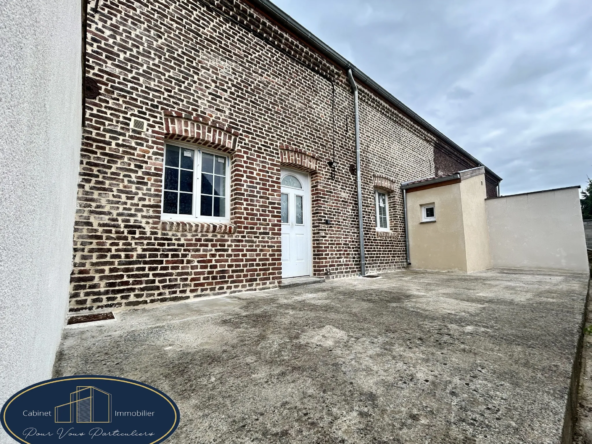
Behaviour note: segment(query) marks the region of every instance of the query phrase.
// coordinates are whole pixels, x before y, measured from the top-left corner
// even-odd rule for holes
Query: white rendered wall
[[[486,198],[485,171],[483,167],[461,172],[462,181],[460,185],[460,189],[462,205],[463,228],[464,232],[466,252],[467,272],[483,271],[491,267],[491,259],[489,247],[489,237],[487,219],[485,206]]]
[[[463,221],[463,214],[460,183],[453,182],[442,186],[416,191],[407,192],[407,210],[411,267],[417,269],[467,271],[467,261]],[[422,205],[435,204],[436,222],[422,222]]]
[[[61,335],[67,308],[72,256],[72,242],[81,134],[81,0],[1,0],[0,5],[0,102],[0,394],[0,406],[15,392],[37,381],[51,377],[54,359]],[[15,442],[0,428],[0,443]]]
[[[555,269],[582,272],[589,272],[583,223],[579,199],[579,187],[560,190],[556,190],[490,199],[486,201],[490,246],[493,268],[526,268]]]

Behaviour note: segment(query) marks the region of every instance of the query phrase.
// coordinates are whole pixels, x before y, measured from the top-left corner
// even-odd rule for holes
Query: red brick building
[[[82,149],[74,248],[74,269],[71,280],[71,312],[181,300],[204,295],[232,293],[276,287],[284,277],[304,275],[331,278],[360,275],[361,266],[354,93],[347,74],[350,68],[359,92],[360,181],[366,273],[406,267],[405,227],[401,183],[450,173],[482,165],[468,154],[267,1],[221,0],[104,0],[89,7],[87,19],[85,124]],[[500,178],[486,169],[488,196],[495,196]]]

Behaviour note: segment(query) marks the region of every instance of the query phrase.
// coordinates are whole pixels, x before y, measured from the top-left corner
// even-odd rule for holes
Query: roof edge
[[[504,180],[503,179],[477,159],[454,142],[378,84],[338,53],[308,30],[277,6],[268,0],[247,0],[253,5],[258,8],[309,44],[322,54],[345,70],[352,69],[352,73],[364,84],[372,89],[414,121],[429,131],[449,144],[454,148],[481,166],[485,167],[486,171],[500,181]]]
[[[461,179],[461,175],[459,173],[455,173],[455,174],[447,176],[434,178],[433,179],[418,181],[406,182],[401,184],[401,189],[406,190],[425,186],[454,180]]]
[[[581,189],[581,185],[574,185],[576,186],[571,186],[551,189],[541,190],[529,192],[515,194],[507,195],[503,195],[495,197],[488,198],[485,200],[491,200],[512,197],[523,196],[533,194],[537,194],[541,193],[550,192],[560,191],[572,189]]]

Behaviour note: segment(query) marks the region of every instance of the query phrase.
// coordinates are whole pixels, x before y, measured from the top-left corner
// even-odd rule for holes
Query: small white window
[[[436,222],[435,204],[427,204],[421,206],[422,216],[422,222]]]
[[[375,192],[376,214],[376,229],[380,231],[389,231],[389,220],[388,201],[388,197],[386,193],[377,190]]]
[[[165,156],[163,178],[162,220],[187,221],[228,222],[230,209],[229,195],[230,185],[230,160],[227,156],[192,145],[175,143],[166,143],[165,148]]]

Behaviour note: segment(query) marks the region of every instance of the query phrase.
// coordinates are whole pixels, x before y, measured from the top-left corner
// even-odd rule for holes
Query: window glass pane
[[[178,189],[179,170],[172,168],[166,168],[165,171],[165,178],[164,183],[166,191],[167,190],[173,190],[177,191]]]
[[[179,214],[192,214],[192,204],[193,194],[189,193],[180,193],[179,198]]]
[[[179,155],[180,151],[179,147],[168,145],[166,147],[166,161],[165,165],[167,166],[178,167],[179,165]]]
[[[214,169],[214,156],[210,154],[206,153],[202,153],[202,172],[205,173],[213,173]]]
[[[225,177],[220,176],[216,176],[214,177],[215,185],[214,190],[214,194],[218,196],[225,196],[225,181],[226,181]]]
[[[388,229],[388,214],[387,207],[388,203],[387,199],[387,195],[384,193],[377,192],[377,202],[378,208],[377,209],[378,217],[377,224],[379,228]]]
[[[182,149],[181,162],[181,167],[185,169],[193,170],[194,158],[194,151],[190,149]]]
[[[282,194],[281,197],[281,222],[283,223],[287,223],[289,222],[288,201],[288,194]]]
[[[202,174],[201,194],[205,194],[212,195],[213,193],[213,176],[210,174]]]
[[[425,209],[426,213],[426,218],[434,218],[435,216],[435,211],[434,207],[428,207]]]
[[[168,192],[164,191],[163,213],[172,214],[177,214],[177,205],[178,193],[174,192]]]
[[[214,207],[213,216],[216,217],[225,217],[225,199],[220,197],[215,197],[214,200]]]
[[[213,197],[211,196],[202,195],[201,198],[201,205],[200,214],[203,216],[212,216]]]
[[[380,208],[384,208],[386,205],[386,198],[385,194],[381,193],[376,193],[378,194],[378,198],[379,206]]]
[[[296,177],[290,175],[285,177],[282,181],[282,185],[294,188],[302,189],[302,185]]]
[[[302,225],[303,223],[303,197],[301,196],[296,196],[296,224]]]
[[[187,171],[181,170],[180,191],[191,192],[193,192],[193,172],[191,171]]]
[[[225,175],[226,158],[218,156],[216,156],[215,169],[215,174],[220,175]]]

